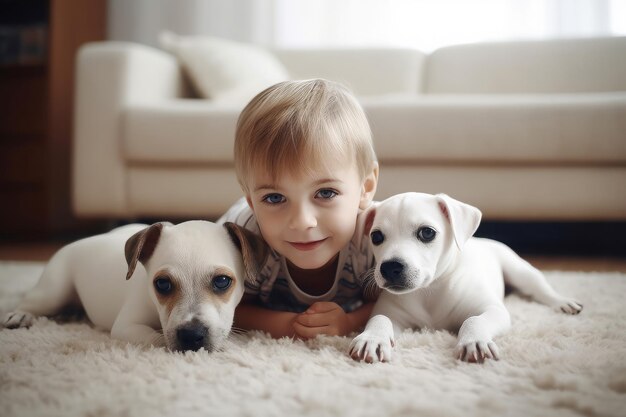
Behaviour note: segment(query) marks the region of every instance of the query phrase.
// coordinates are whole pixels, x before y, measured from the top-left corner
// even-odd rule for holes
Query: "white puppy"
[[[510,327],[510,316],[503,303],[505,282],[541,303],[568,314],[578,314],[583,307],[575,300],[561,296],[550,287],[541,272],[522,259],[504,244],[491,240],[471,237],[480,224],[481,212],[476,208],[441,194],[406,193],[394,196],[371,207],[365,217],[365,232],[369,237],[377,264],[372,274],[377,285],[383,289],[364,331],[353,340],[350,347],[350,355],[355,359],[370,362],[390,360],[395,334],[406,328],[445,329],[459,334],[454,356],[462,360],[480,362],[487,358],[499,359],[498,348],[492,339]]]
[[[168,223],[156,223],[151,226],[136,224],[124,226],[107,233],[83,239],[63,247],[49,261],[38,283],[25,297],[15,312],[7,314],[3,325],[8,328],[29,327],[35,316],[57,314],[70,305],[83,306],[87,316],[96,326],[110,331],[113,338],[139,344],[161,346],[180,351],[204,349],[211,351],[220,348],[230,332],[235,308],[243,296],[245,278],[252,279],[267,254],[267,247],[259,237],[232,223],[222,226],[206,221],[188,221],[175,226]]]

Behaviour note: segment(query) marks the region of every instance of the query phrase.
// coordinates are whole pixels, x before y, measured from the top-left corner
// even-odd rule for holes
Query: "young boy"
[[[357,230],[357,223],[363,223],[361,212],[370,205],[377,187],[378,165],[372,143],[370,128],[363,110],[352,94],[339,84],[320,79],[279,83],[258,94],[243,110],[237,123],[234,154],[237,178],[245,194],[218,222],[232,221],[262,235],[272,250],[255,283],[246,285],[246,296],[235,312],[235,326],[244,329],[258,329],[268,332],[274,337],[312,338],[319,334],[346,335],[363,327],[369,317],[373,303],[364,303],[360,276],[373,265],[373,257],[368,249],[367,239],[362,239]]]

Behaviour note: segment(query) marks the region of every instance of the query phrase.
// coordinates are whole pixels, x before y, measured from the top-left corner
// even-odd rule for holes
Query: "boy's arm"
[[[348,314],[351,324],[351,331],[359,331],[363,329],[369,319],[374,306],[376,302],[369,302],[362,305],[362,306],[352,312]]]
[[[294,330],[293,323],[298,315],[297,313],[271,310],[254,304],[245,299],[235,309],[234,326],[246,330],[260,330],[268,333],[274,338],[289,337],[293,337],[297,336]]]

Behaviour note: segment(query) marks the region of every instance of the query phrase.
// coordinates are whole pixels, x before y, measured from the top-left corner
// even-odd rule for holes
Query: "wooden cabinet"
[[[34,25],[44,26],[45,55],[40,59],[3,59],[0,65],[0,237],[45,237],[75,231],[82,225],[71,213],[71,164],[75,63],[75,54],[83,43],[104,39],[106,31],[106,0],[0,0],[0,30],[0,36],[5,35],[4,44],[0,42],[0,53],[7,54],[7,28]]]

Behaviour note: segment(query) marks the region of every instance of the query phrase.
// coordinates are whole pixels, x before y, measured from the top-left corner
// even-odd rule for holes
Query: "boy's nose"
[[[306,205],[305,204],[294,206],[292,212],[290,213],[289,226],[292,229],[306,229],[311,228],[317,226],[317,221],[314,210]]]

